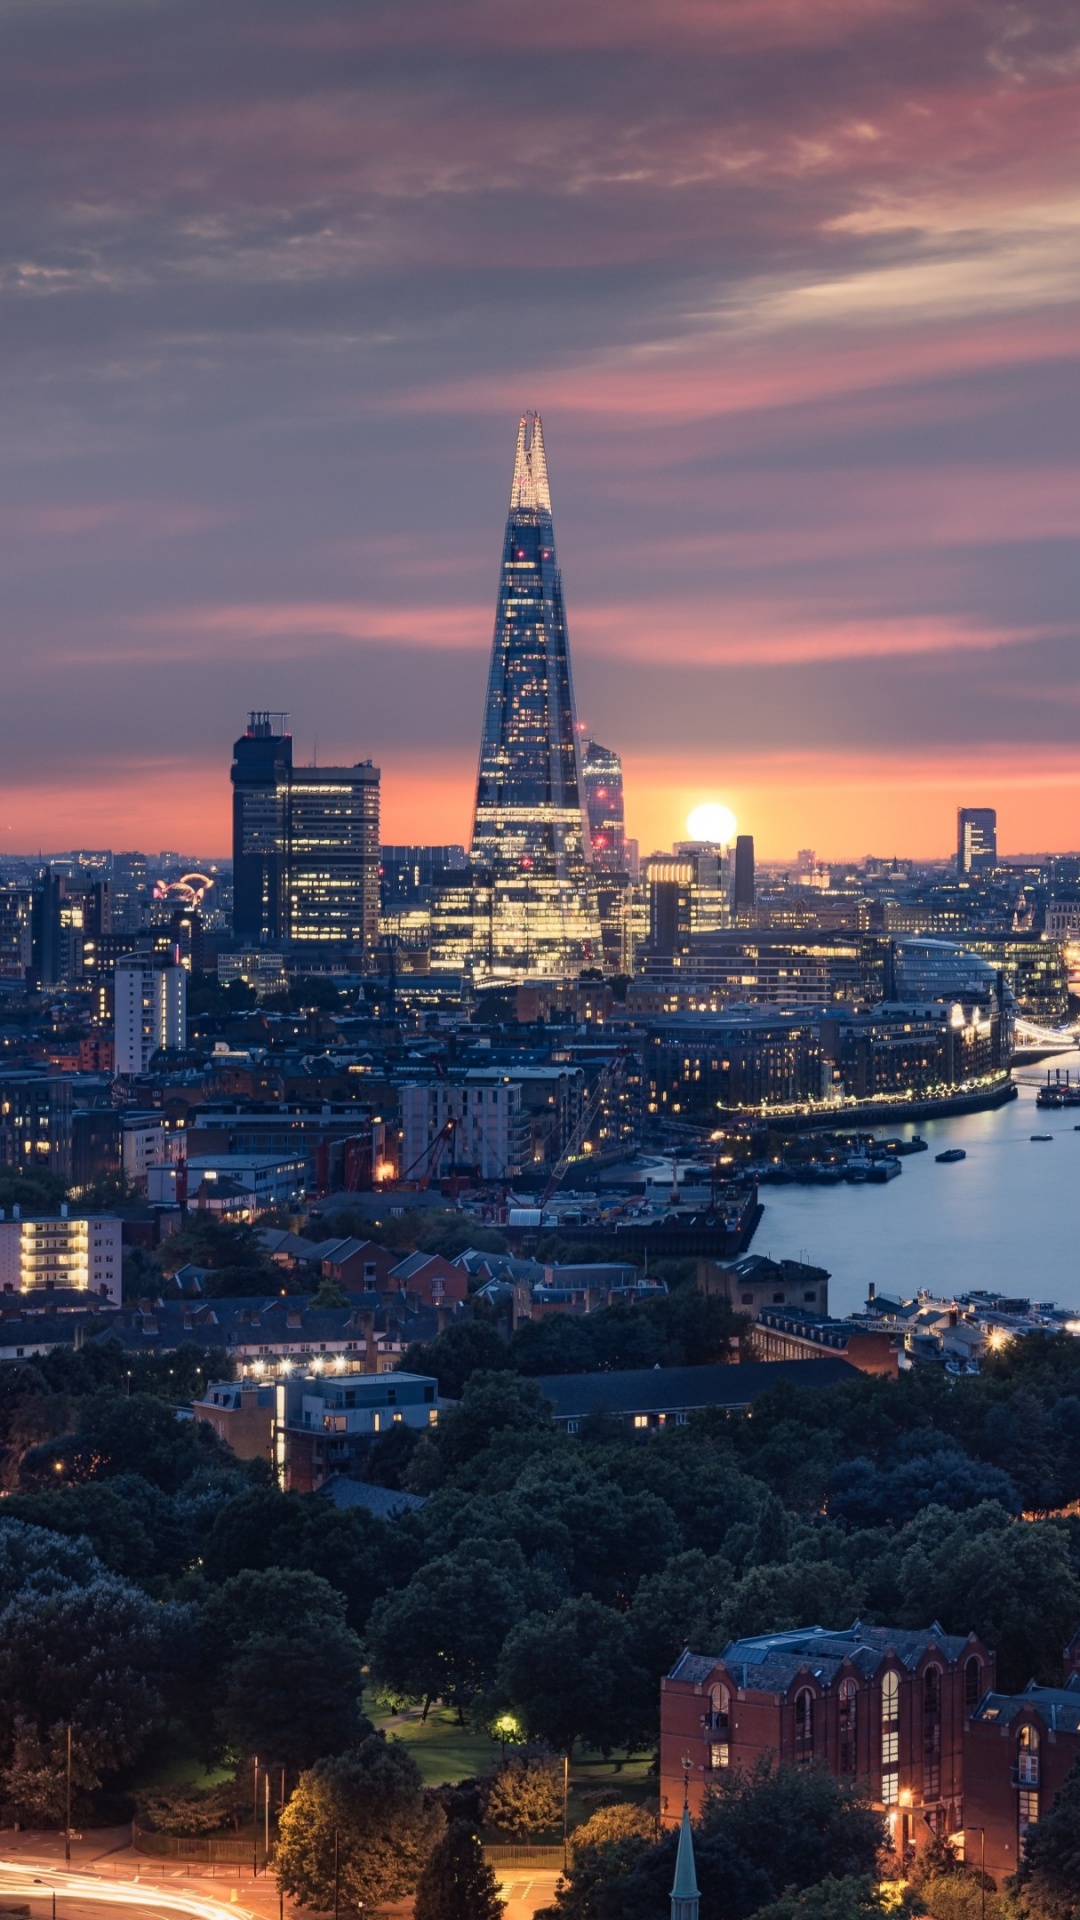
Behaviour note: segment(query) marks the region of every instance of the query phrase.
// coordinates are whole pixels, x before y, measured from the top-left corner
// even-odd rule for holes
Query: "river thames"
[[[903,1175],[885,1185],[769,1186],[760,1189],[765,1211],[751,1246],[755,1253],[807,1259],[831,1271],[830,1310],[840,1317],[863,1307],[871,1281],[882,1292],[910,1297],[921,1287],[940,1295],[987,1287],[1080,1310],[1080,1130],[1080,1108],[1041,1111],[1035,1104],[1036,1087],[1045,1080],[1045,1065],[1016,1068],[1019,1098],[997,1110],[875,1129],[879,1137],[921,1135],[930,1150],[903,1158]],[[1054,1058],[1053,1068],[1070,1069],[1074,1082],[1080,1074],[1080,1052]],[[934,1155],[953,1146],[965,1149],[965,1161],[939,1166]],[[1035,1132],[1053,1135],[1050,1142],[1033,1143]]]

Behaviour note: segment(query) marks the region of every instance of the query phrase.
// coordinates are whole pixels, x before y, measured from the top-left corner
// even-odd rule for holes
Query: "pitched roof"
[[[828,1357],[820,1359],[628,1370],[582,1374],[539,1375],[536,1382],[542,1394],[552,1404],[554,1419],[579,1418],[603,1409],[616,1414],[702,1410],[714,1406],[740,1410],[778,1384],[823,1389],[859,1378],[858,1370],[844,1359]]]
[[[828,1630],[818,1626],[751,1637],[730,1642],[721,1654],[710,1656],[684,1652],[668,1677],[700,1685],[720,1661],[732,1673],[741,1670],[742,1684],[761,1692],[785,1692],[799,1674],[809,1671],[827,1686],[845,1665],[852,1666],[870,1679],[890,1655],[911,1671],[932,1648],[954,1665],[970,1644],[969,1637],[946,1634],[936,1621],[924,1629],[911,1630],[886,1626],[865,1626],[857,1620],[848,1630]],[[1080,1695],[1075,1696],[1076,1707],[1080,1710]]]

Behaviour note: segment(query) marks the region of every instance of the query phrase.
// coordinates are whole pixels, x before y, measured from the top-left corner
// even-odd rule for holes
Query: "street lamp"
[[[71,1849],[71,1811],[72,1789],[72,1726],[69,1721],[66,1731],[66,1812],[65,1835],[65,1865],[70,1867]]]

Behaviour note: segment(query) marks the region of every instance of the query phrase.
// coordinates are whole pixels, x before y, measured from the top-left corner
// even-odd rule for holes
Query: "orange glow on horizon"
[[[646,854],[685,837],[687,813],[722,792],[763,861],[788,861],[799,847],[812,846],[824,860],[855,860],[871,854],[944,860],[953,852],[956,807],[963,804],[997,805],[1001,848],[1004,854],[1080,848],[1080,756],[990,748],[959,758],[839,754],[738,757],[719,748],[713,756],[624,754],[627,826]],[[219,768],[203,763],[155,762],[104,782],[84,780],[7,790],[0,844],[7,855],[70,851],[71,847],[154,850],[165,845],[215,860],[230,856],[230,789]],[[382,756],[382,840],[391,843],[469,843],[475,764],[472,754],[390,754]]]

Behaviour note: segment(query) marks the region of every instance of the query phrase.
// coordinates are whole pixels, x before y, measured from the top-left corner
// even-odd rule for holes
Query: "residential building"
[[[472,1170],[483,1180],[515,1176],[525,1164],[527,1148],[527,1125],[520,1084],[505,1075],[478,1075],[475,1081],[470,1074],[468,1085],[456,1084],[441,1080],[425,1084],[406,1084],[400,1088],[402,1127],[402,1179],[432,1180],[456,1170]]]
[[[232,1450],[239,1460],[250,1460],[260,1458],[273,1462],[276,1388],[273,1383],[244,1380],[213,1383],[200,1400],[194,1401],[192,1409],[195,1420],[206,1423]]]
[[[114,975],[114,1026],[115,1070],[119,1076],[137,1076],[147,1073],[152,1057],[161,1050],[182,1051],[186,1045],[186,971],[178,964],[160,964],[148,956],[130,954],[117,959]]]
[[[72,1081],[63,1075],[47,1075],[31,1070],[5,1070],[0,1071],[0,1164],[16,1168],[22,1172],[49,1171],[68,1184],[72,1179]]]
[[[978,1700],[966,1729],[964,1778],[963,1849],[966,1864],[982,1866],[999,1882],[1016,1872],[1025,1834],[1049,1809],[1080,1756],[1080,1675],[1073,1669],[1062,1688],[1031,1683],[1023,1692],[1009,1695],[989,1690]]]
[[[274,1441],[276,1470],[281,1487],[291,1491],[313,1492],[335,1473],[345,1472],[361,1458],[373,1438],[399,1424],[426,1429],[438,1423],[438,1382],[432,1377],[398,1372],[372,1377],[293,1373],[275,1382]]]
[[[20,1216],[16,1208],[11,1219],[0,1218],[0,1293],[30,1294],[60,1292],[91,1294],[119,1305],[121,1297],[122,1260],[120,1219],[110,1216],[83,1216],[67,1213],[66,1207],[59,1217]]]
[[[757,1397],[782,1382],[818,1390],[856,1379],[856,1371],[844,1358],[679,1367],[659,1367],[598,1373],[538,1376],[537,1383],[543,1396],[552,1404],[554,1424],[565,1432],[576,1433],[588,1415],[603,1412],[644,1436],[671,1425],[686,1425],[693,1413],[716,1408],[731,1414],[747,1412]]]
[[[471,856],[492,875],[490,970],[496,977],[510,979],[536,974],[564,976],[600,962],[601,944],[582,780],[563,588],[557,564],[543,433],[539,414],[525,413],[519,425],[484,718]]]
[[[677,1819],[683,1802],[684,1756],[690,1752],[689,1792],[692,1810],[699,1810],[710,1780],[730,1769],[750,1769],[767,1755],[784,1765],[825,1767],[835,1778],[861,1785],[886,1818],[893,1845],[902,1858],[960,1827],[966,1817],[964,1740],[966,1720],[994,1683],[994,1654],[977,1636],[947,1635],[936,1622],[920,1631],[856,1623],[837,1632],[817,1627],[762,1635],[729,1643],[722,1653],[685,1652],[661,1684],[661,1812],[668,1825]]]
[[[899,1372],[900,1343],[886,1332],[857,1327],[847,1320],[834,1320],[799,1307],[768,1306],[759,1309],[750,1328],[747,1343],[754,1357],[763,1361],[794,1360],[841,1357],[862,1372],[896,1378]]]

